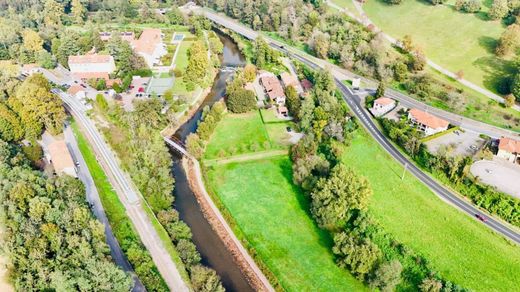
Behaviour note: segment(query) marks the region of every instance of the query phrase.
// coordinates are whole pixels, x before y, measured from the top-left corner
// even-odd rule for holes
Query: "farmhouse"
[[[513,163],[520,163],[520,141],[514,140],[506,137],[502,137],[499,141],[498,150],[497,156],[506,160]]]
[[[52,164],[57,175],[61,175],[65,174],[73,177],[77,177],[75,165],[66,143],[65,141],[61,140],[57,140],[48,145],[48,151],[46,155],[47,160]]]
[[[376,116],[381,116],[387,113],[392,110],[395,106],[396,104],[395,100],[386,97],[383,97],[376,99],[373,104],[373,107],[370,109],[372,113]]]
[[[418,109],[411,109],[408,114],[408,118],[411,123],[417,127],[420,131],[424,132],[425,136],[433,135],[433,134],[447,130],[448,126],[449,126],[449,122],[434,116],[426,112],[422,111]]]
[[[143,57],[148,66],[151,68],[160,63],[160,58],[167,53],[166,47],[163,43],[163,35],[160,29],[144,29],[141,34],[139,38],[130,42],[132,47],[136,53]]]
[[[91,79],[103,79],[108,80],[110,74],[114,72],[116,68],[113,56],[108,55],[88,54],[90,55],[85,55],[69,56],[68,63],[70,70],[74,77],[84,80]]]
[[[270,100],[273,100],[276,104],[280,105],[284,105],[285,103],[285,96],[284,91],[281,85],[279,80],[274,76],[262,76],[260,79],[261,84],[264,88],[264,89]]]

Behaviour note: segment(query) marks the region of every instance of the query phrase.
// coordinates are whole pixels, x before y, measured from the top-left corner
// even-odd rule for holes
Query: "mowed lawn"
[[[175,61],[176,66],[175,68],[180,70],[184,72],[188,64],[188,51],[191,46],[196,39],[194,35],[187,31],[180,31],[177,33],[185,35],[184,36],[184,38],[180,45],[180,47],[177,55]]]
[[[361,291],[365,290],[362,284],[353,277],[347,271],[336,266],[331,251],[331,238],[315,225],[308,212],[309,208],[307,199],[303,195],[292,183],[292,170],[289,158],[285,157],[221,165],[211,168],[208,173],[208,182],[224,206],[234,219],[237,224],[235,232],[246,239],[255,250],[258,255],[276,277],[286,291]]]
[[[357,134],[350,147],[345,150],[343,161],[358,173],[367,177],[374,192],[369,208],[387,232],[391,233],[396,238],[427,258],[435,270],[439,271],[442,276],[458,284],[476,291],[518,291],[520,268],[520,248],[507,242],[501,235],[497,235],[478,221],[441,200],[408,172],[401,182],[403,168],[381,149],[379,145],[365,134]]]
[[[456,11],[453,6],[455,0],[449,0],[446,5],[431,6],[427,1],[410,0],[404,1],[399,5],[387,5],[381,0],[366,1],[362,8],[375,24],[385,32],[396,38],[401,38],[405,35],[411,35],[414,42],[425,51],[428,58],[453,72],[463,70],[465,78],[496,93],[496,87],[502,78],[503,73],[510,70],[510,65],[496,57],[493,52],[497,41],[505,28],[499,21],[488,21],[486,15],[487,7],[491,1],[483,1],[483,11],[477,14],[467,14]]]

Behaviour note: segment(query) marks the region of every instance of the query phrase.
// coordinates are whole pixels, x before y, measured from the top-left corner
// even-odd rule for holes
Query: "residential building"
[[[167,53],[166,47],[163,43],[163,35],[160,29],[144,29],[138,39],[131,42],[131,45],[135,52],[141,56],[142,56],[145,61],[150,68],[154,67],[156,65],[160,65],[160,58]]]
[[[386,97],[382,97],[375,100],[371,109],[369,110],[377,117],[382,116],[390,111],[394,108],[396,104],[395,100]]]
[[[416,126],[416,128],[423,132],[427,136],[431,135],[447,130],[449,125],[448,121],[444,120],[419,109],[411,109],[408,113],[408,118],[411,123]]]
[[[285,105],[285,99],[286,99],[284,91],[280,82],[275,76],[263,76],[259,79],[262,86],[263,86],[266,93],[270,100],[274,101],[277,105]]]
[[[511,139],[506,137],[502,137],[499,141],[498,150],[497,156],[506,160],[513,163],[520,163],[520,141]]]
[[[91,79],[103,79],[107,80],[110,79],[109,75],[114,72],[116,68],[113,56],[108,55],[90,54],[89,55],[85,55],[69,56],[68,63],[70,70],[74,77],[84,80]]]
[[[86,98],[86,93],[85,89],[81,86],[77,84],[75,84],[71,86],[67,91],[68,94],[75,97],[79,99],[83,99]]]
[[[47,150],[46,157],[48,162],[52,163],[56,174],[61,175],[65,174],[73,177],[77,177],[77,174],[74,162],[67,146],[66,142],[62,140],[57,140],[48,145]]]
[[[280,78],[284,87],[286,88],[289,86],[293,86],[296,90],[298,94],[302,94],[303,92],[302,86],[301,85],[297,77],[297,76],[287,72],[284,72],[280,74]]]

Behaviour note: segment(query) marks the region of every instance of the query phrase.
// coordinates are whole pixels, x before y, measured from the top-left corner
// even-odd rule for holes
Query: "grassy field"
[[[518,288],[517,277],[520,273],[520,249],[485,227],[482,223],[443,202],[426,187],[410,174],[406,172],[404,180],[400,180],[403,169],[370,138],[363,134],[357,134],[352,144],[345,152],[343,161],[369,180],[374,192],[370,206],[370,210],[385,229],[396,238],[427,258],[434,269],[440,272],[442,276],[465,287],[478,291],[512,291]]]
[[[183,31],[182,34],[184,34],[184,38],[180,45],[179,51],[174,61],[176,65],[176,69],[180,69],[181,71],[185,70],[188,64],[188,50],[191,46],[195,40],[195,36],[189,32],[187,32]]]
[[[503,25],[497,21],[489,21],[485,12],[492,1],[484,1],[483,9],[480,13],[474,14],[460,13],[453,8],[454,0],[447,1],[447,5],[433,6],[422,0],[412,0],[404,1],[399,5],[388,6],[381,0],[374,0],[365,2],[363,9],[371,20],[384,31],[395,38],[401,38],[405,35],[411,35],[415,43],[424,50],[428,58],[453,72],[463,70],[465,79],[496,93],[497,86],[503,80],[504,72],[511,71],[511,64],[496,57],[493,52],[499,37],[504,29]]]
[[[365,290],[362,284],[346,271],[335,265],[331,251],[331,238],[316,226],[308,213],[308,201],[298,189],[292,184],[291,162],[285,157],[241,163],[233,163],[213,167],[208,173],[208,179],[213,190],[218,196],[221,202],[236,222],[235,231],[239,237],[246,240],[254,249],[257,255],[276,277],[286,291],[361,291]]]
[[[294,127],[292,122],[285,122],[264,124],[258,110],[242,114],[236,114],[228,113],[218,124],[207,146],[204,159],[213,159],[218,157],[221,150],[225,151],[227,156],[259,151],[269,149],[281,149],[286,148],[289,144],[289,136],[286,129],[287,126]],[[236,151],[233,153],[232,148]]]

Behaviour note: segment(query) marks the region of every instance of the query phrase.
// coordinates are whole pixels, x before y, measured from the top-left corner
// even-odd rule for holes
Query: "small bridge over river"
[[[187,152],[185,144],[179,139],[178,139],[175,137],[165,137],[163,136],[164,141],[175,150],[179,153],[183,155],[189,157],[187,158],[192,158],[192,155]]]

